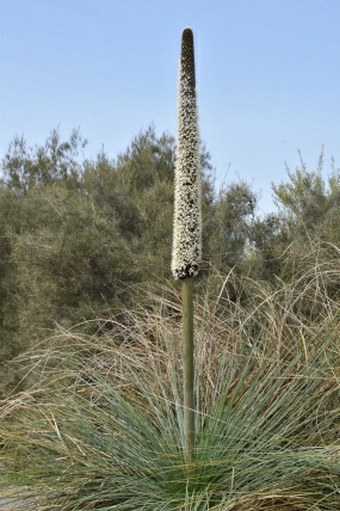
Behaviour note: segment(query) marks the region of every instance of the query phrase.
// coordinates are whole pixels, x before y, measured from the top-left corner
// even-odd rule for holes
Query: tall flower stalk
[[[195,442],[195,408],[193,387],[194,383],[194,342],[193,319],[193,290],[192,279],[198,272],[201,250],[200,163],[198,118],[196,96],[196,87],[193,32],[190,28],[186,28],[182,35],[178,100],[178,131],[175,178],[174,227],[173,231],[172,272],[175,279],[180,279],[182,284],[183,330],[183,394],[184,416],[184,445],[186,461],[191,461]]]

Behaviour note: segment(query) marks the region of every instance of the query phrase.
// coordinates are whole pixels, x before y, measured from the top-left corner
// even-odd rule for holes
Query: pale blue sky
[[[153,122],[157,131],[176,134],[176,100],[177,68],[182,28],[192,26],[195,35],[197,72],[201,135],[211,154],[218,180],[229,182],[241,178],[250,183],[263,196],[259,203],[264,211],[272,209],[270,183],[286,179],[285,160],[293,169],[298,162],[298,148],[302,151],[307,164],[314,168],[323,144],[325,148],[326,173],[330,168],[329,161],[334,155],[336,166],[340,166],[340,0],[26,0],[0,0],[0,155],[3,155],[14,135],[23,133],[31,145],[42,143],[52,129],[58,127],[61,135],[66,138],[74,127],[79,127],[82,135],[89,140],[86,156],[94,157],[103,147],[112,158],[124,149],[141,129]]]

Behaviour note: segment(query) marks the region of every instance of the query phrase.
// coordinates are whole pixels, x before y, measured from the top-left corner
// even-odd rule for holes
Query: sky
[[[193,29],[195,39],[197,86],[201,137],[210,153],[218,185],[245,180],[259,196],[259,212],[266,213],[273,210],[271,183],[287,182],[286,163],[293,171],[299,163],[299,150],[310,170],[315,170],[322,146],[324,150],[326,177],[331,171],[331,157],[340,167],[340,0],[21,0],[0,0],[0,158],[4,155],[14,135],[24,135],[29,145],[42,144],[53,129],[57,128],[62,138],[67,139],[74,127],[89,141],[83,156],[93,159],[103,148],[111,158],[124,151],[138,133],[153,123],[157,133],[176,134],[177,83],[181,33],[187,25]]]

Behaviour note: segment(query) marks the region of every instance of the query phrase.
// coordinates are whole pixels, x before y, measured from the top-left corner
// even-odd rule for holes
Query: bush
[[[215,300],[211,300],[211,289],[199,297],[196,309],[196,445],[192,464],[184,462],[183,416],[181,393],[180,305],[176,289],[160,289],[161,299],[150,299],[147,306],[106,321],[94,336],[77,335],[76,330],[62,332],[48,342],[48,347],[21,358],[31,381],[30,389],[15,395],[3,402],[1,430],[3,440],[2,461],[7,469],[0,473],[3,485],[34,501],[36,510],[171,510],[178,509],[255,510],[336,510],[339,502],[340,476],[338,428],[340,416],[339,401],[339,304],[320,292],[319,299],[325,306],[324,313],[309,319],[301,319],[298,302],[305,299],[311,288],[309,276],[272,292],[269,285],[264,286],[248,279],[243,280],[230,273],[227,278],[217,275],[223,284]],[[246,288],[249,299],[242,305],[229,299],[229,290]]]

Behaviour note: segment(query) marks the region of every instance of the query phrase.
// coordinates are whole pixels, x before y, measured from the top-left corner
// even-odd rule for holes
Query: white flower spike
[[[173,232],[173,242],[171,270],[175,279],[183,279],[197,274],[201,257],[201,197],[200,174],[200,142],[198,124],[198,116],[196,98],[196,88],[193,31],[187,27],[183,32],[182,37],[179,84],[178,99],[178,134],[175,173],[174,227]]]

